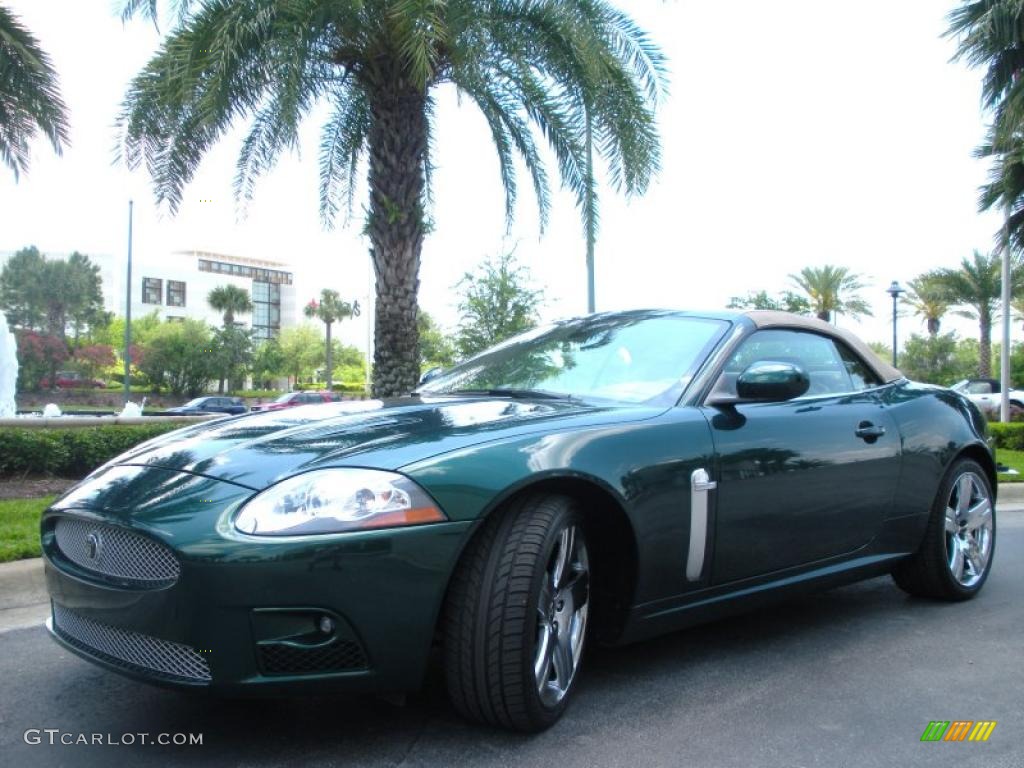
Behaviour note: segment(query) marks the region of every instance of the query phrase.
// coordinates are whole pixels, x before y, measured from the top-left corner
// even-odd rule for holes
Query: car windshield
[[[197,407],[201,406],[205,404],[208,399],[204,397],[200,397],[189,401],[182,407]]]
[[[287,393],[280,396],[273,401],[279,403],[284,403],[289,402],[298,395],[295,393]]]
[[[420,394],[446,394],[472,392],[513,395],[527,391],[537,395],[558,395],[636,403],[677,397],[710,351],[730,326],[727,321],[681,315],[664,311],[638,311],[588,317],[559,323],[515,337],[458,365],[420,387]]]

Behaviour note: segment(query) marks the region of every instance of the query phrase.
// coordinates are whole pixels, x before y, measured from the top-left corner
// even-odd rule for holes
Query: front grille
[[[149,538],[122,528],[78,518],[64,517],[57,520],[54,531],[57,547],[63,555],[80,567],[89,571],[146,586],[162,586],[176,581],[180,573],[180,566],[174,554],[165,546]]]
[[[270,675],[300,675],[354,670],[366,668],[366,658],[359,644],[349,640],[337,640],[329,645],[314,647],[299,647],[282,643],[268,643],[259,645],[260,657],[264,673]]]
[[[90,654],[127,669],[154,674],[168,679],[195,682],[209,682],[211,678],[208,662],[199,652],[189,646],[106,625],[92,620],[54,603],[53,608],[53,627],[60,637],[74,646]]]

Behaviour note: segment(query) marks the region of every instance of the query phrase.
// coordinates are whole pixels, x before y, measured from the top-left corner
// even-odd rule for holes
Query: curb
[[[49,597],[46,590],[42,558],[33,558],[0,564],[0,633],[8,630],[37,625],[49,616]]]

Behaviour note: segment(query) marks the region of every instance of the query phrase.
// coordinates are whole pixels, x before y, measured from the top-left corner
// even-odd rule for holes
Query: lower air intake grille
[[[199,652],[188,646],[95,622],[55,603],[53,607],[53,626],[58,635],[63,639],[78,648],[111,663],[133,670],[154,674],[168,679],[195,682],[209,682],[211,678],[208,662]]]
[[[270,675],[298,675],[346,671],[366,668],[366,658],[359,644],[349,640],[337,640],[329,645],[309,648],[279,643],[270,643],[258,645],[264,673]]]

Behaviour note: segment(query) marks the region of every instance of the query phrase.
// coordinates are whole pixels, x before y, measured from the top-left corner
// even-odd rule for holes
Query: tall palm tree
[[[984,254],[976,250],[970,259],[964,257],[959,268],[946,268],[930,273],[928,278],[945,291],[949,303],[962,306],[955,314],[978,321],[980,349],[979,353],[978,376],[985,379],[991,376],[991,334],[993,321],[998,310],[1001,296],[1001,255],[998,251]],[[1019,287],[1021,280],[1020,260],[1015,257],[1011,263],[1011,279],[1015,287]]]
[[[320,319],[324,324],[326,331],[326,386],[329,391],[332,387],[333,366],[332,327],[333,323],[352,317],[360,316],[361,309],[358,301],[348,302],[341,300],[340,295],[336,291],[329,289],[322,289],[320,301],[313,300],[305,306],[304,313],[307,317]]]
[[[67,109],[59,92],[58,79],[49,58],[36,39],[7,8],[0,6],[0,158],[12,171],[16,180],[22,172],[27,171],[30,160],[30,143],[38,131],[49,140],[58,156],[68,141]]]
[[[223,324],[225,328],[231,328],[235,323],[235,315],[250,313],[253,308],[249,293],[246,289],[230,284],[225,284],[215,288],[208,293],[207,302],[211,308],[223,314]]]
[[[929,336],[935,338],[939,332],[942,319],[949,310],[950,304],[948,294],[943,285],[927,274],[909,281],[907,295],[902,299],[903,303],[912,309],[915,315],[920,317],[924,320]]]
[[[282,150],[297,146],[299,124],[318,102],[327,101],[331,108],[320,142],[320,213],[328,224],[342,207],[350,212],[363,158],[368,159],[369,204],[366,225],[376,277],[374,391],[377,396],[406,394],[418,381],[417,301],[421,249],[428,227],[426,211],[432,180],[431,149],[437,87],[450,84],[482,113],[491,134],[506,195],[506,219],[511,222],[517,194],[517,157],[528,171],[544,226],[551,202],[547,168],[539,139],[551,147],[562,183],[573,192],[587,228],[596,222],[597,189],[587,161],[587,130],[616,190],[643,194],[661,159],[653,109],[664,88],[664,61],[659,50],[629,16],[605,0],[311,0],[209,0],[200,4],[177,0],[178,22],[154,57],[130,85],[119,121],[123,156],[131,168],[143,162],[152,177],[157,199],[175,210],[202,157],[237,118],[253,120],[237,162],[236,193],[243,201],[252,195],[256,178],[271,167]],[[156,15],[156,0],[124,0],[124,15]]]
[[[853,318],[872,315],[869,305],[855,293],[864,287],[859,275],[851,272],[848,268],[835,266],[827,264],[819,268],[806,266],[799,274],[793,274],[789,276],[793,283],[807,294],[813,312],[818,318],[827,322],[832,318],[833,314],[845,314]]]

